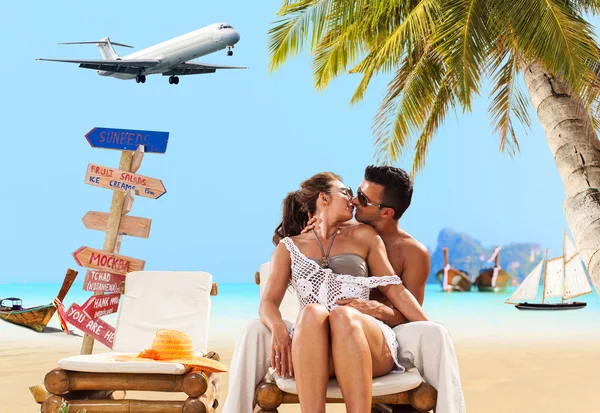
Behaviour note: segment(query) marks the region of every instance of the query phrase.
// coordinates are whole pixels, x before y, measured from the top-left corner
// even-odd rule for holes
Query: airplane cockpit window
[[[218,28],[218,30],[225,29],[233,29],[233,27],[229,25],[223,24],[221,24]]]

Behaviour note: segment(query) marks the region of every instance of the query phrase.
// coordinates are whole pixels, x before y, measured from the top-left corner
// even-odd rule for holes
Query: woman
[[[300,190],[289,194],[284,200],[282,221],[275,233],[274,242],[280,239],[271,260],[271,273],[260,303],[259,313],[261,320],[272,332],[272,365],[280,376],[291,375],[295,377],[302,412],[324,412],[328,378],[335,376],[343,393],[347,412],[371,412],[371,398],[372,378],[388,374],[393,370],[403,371],[397,360],[398,346],[393,330],[381,322],[352,308],[335,305],[336,300],[351,297],[368,298],[368,286],[379,288],[399,311],[410,321],[428,319],[414,297],[401,283],[388,260],[383,242],[373,228],[367,225],[341,226],[353,216],[352,191],[343,184],[339,176],[329,172],[318,174],[303,182]],[[279,310],[286,288],[292,284],[300,302],[300,311],[291,334],[287,329]],[[300,234],[310,215],[317,219],[314,230]]]

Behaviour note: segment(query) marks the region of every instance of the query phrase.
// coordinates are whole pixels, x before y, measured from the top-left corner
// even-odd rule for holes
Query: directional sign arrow
[[[149,198],[156,199],[166,193],[166,189],[161,180],[124,171],[108,167],[101,166],[89,163],[84,183],[91,185],[126,192],[133,188],[137,195]]]
[[[167,146],[169,136],[168,132],[137,130],[108,128],[102,127],[95,127],[85,135],[86,138],[92,147],[110,149],[135,151],[140,146],[144,146],[144,152],[149,153],[165,153]]]
[[[81,310],[93,319],[117,312],[119,304],[120,298],[120,293],[116,293],[112,294],[96,295],[90,297],[81,307]]]
[[[67,311],[65,315],[65,320],[70,324],[76,327],[85,333],[89,335],[109,348],[112,348],[115,332],[115,328],[98,318],[94,320],[84,313],[79,305],[73,303]]]
[[[87,268],[97,269],[117,274],[125,275],[129,272],[143,270],[145,265],[145,261],[133,258],[110,253],[104,251],[82,246],[72,254],[79,266]]]
[[[124,275],[94,270],[87,270],[84,282],[83,290],[85,291],[114,293],[119,292],[121,283],[125,281],[126,276]]]
[[[121,218],[118,230],[120,234],[142,238],[149,238],[152,219],[134,216],[123,215]],[[86,228],[105,232],[108,226],[109,213],[90,211],[83,216],[82,220]]]

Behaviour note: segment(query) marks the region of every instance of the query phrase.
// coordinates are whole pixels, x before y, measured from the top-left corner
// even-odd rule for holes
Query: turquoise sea
[[[504,302],[516,287],[512,287],[503,293],[481,293],[473,291],[466,293],[443,293],[438,284],[428,284],[426,288],[424,309],[433,320],[441,322],[447,326],[455,337],[460,340],[485,339],[498,340],[519,338],[528,339],[546,339],[598,337],[600,329],[600,298],[596,292],[575,299],[588,303],[587,307],[582,310],[545,312],[531,311],[520,311]],[[212,303],[210,332],[212,338],[219,339],[232,334],[249,320],[258,318],[259,292],[259,285],[240,283],[232,284],[224,283],[219,285],[218,296],[211,297]],[[60,283],[13,283],[0,285],[0,297],[20,297],[26,307],[50,303],[60,289]],[[74,283],[63,303],[67,307],[74,302],[81,305],[93,294],[83,290],[83,283]],[[116,325],[116,314],[103,318],[111,324]],[[160,305],[168,306],[168,299]],[[57,325],[55,319],[52,325]]]

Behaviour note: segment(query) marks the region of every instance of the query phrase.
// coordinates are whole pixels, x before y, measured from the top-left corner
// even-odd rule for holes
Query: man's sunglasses
[[[369,200],[363,192],[359,188],[357,191],[357,199],[359,203],[362,207],[373,206],[375,206],[381,208],[387,207],[384,205],[370,202]]]

